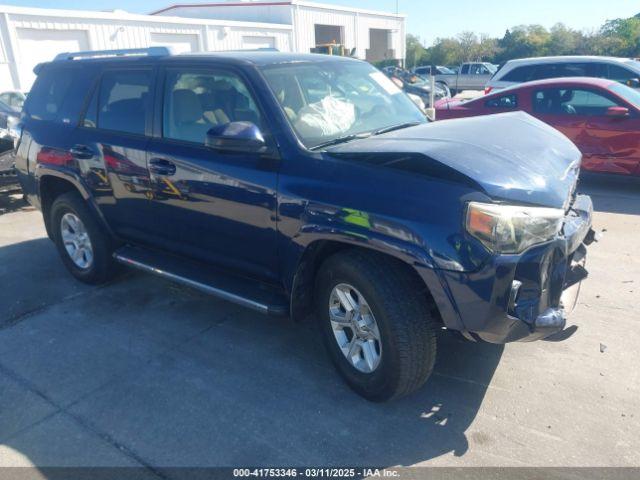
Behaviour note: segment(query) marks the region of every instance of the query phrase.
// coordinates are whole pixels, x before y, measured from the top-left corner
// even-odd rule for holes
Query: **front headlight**
[[[530,247],[553,239],[559,232],[562,227],[564,217],[564,213],[562,209],[490,204],[472,202],[468,204],[466,219],[466,230],[481,242],[492,252],[508,254],[518,254]]]

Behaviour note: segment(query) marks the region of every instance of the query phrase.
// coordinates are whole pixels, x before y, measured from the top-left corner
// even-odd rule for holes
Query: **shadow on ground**
[[[640,215],[640,178],[622,176],[618,177],[605,175],[589,174],[582,173],[580,184],[578,188],[579,193],[590,195],[593,201],[595,210],[601,212],[605,212],[621,214]]]
[[[23,198],[23,196],[18,188],[11,187],[7,187],[8,190],[0,189],[0,215],[24,209],[33,209]]]
[[[371,404],[352,393],[334,373],[313,326],[265,317],[147,275],[131,275],[101,289],[73,286],[48,240],[36,240],[0,248],[0,260],[9,266],[0,272],[0,283],[5,286],[22,266],[36,262],[49,273],[25,272],[24,287],[14,286],[13,295],[27,295],[22,301],[46,304],[22,316],[6,307],[13,293],[1,293],[0,321],[13,318],[0,332],[0,445],[38,466],[148,465],[157,468],[176,466],[314,465],[411,465],[449,453],[462,457],[470,446],[465,433],[477,414],[503,351],[503,346],[471,343],[442,332],[435,372],[424,388],[410,397],[386,404]]]

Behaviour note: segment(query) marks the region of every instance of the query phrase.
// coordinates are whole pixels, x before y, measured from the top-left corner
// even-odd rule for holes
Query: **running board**
[[[113,256],[116,261],[124,265],[144,271],[193,288],[203,292],[268,315],[283,316],[288,314],[289,308],[285,294],[274,287],[216,270],[208,266],[159,252],[128,246],[124,246],[115,251]]]

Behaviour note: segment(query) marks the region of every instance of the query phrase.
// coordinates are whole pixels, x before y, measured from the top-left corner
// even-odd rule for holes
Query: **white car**
[[[604,78],[620,82],[634,88],[640,88],[640,61],[627,58],[591,56],[558,56],[521,59],[508,61],[489,81],[485,88],[485,93],[530,81],[564,77],[591,77]]]
[[[19,91],[15,91],[11,90],[0,93],[0,101],[17,111],[21,111],[26,97],[25,93]]]

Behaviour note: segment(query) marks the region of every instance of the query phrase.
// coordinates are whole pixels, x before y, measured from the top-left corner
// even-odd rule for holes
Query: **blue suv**
[[[382,73],[363,61],[328,56],[256,51],[174,56],[162,48],[139,50],[70,53],[35,68],[37,78],[24,107],[15,164],[27,199],[42,211],[46,228],[70,273],[83,282],[98,283],[108,280],[121,264],[151,272],[267,314],[317,319],[328,351],[339,372],[353,389],[370,400],[382,401],[408,394],[423,385],[435,365],[437,332],[444,328],[461,332],[467,339],[500,343],[544,338],[562,331],[584,276],[585,246],[593,240],[591,199],[574,194],[582,155],[562,134],[522,112],[430,124],[421,110]]]

